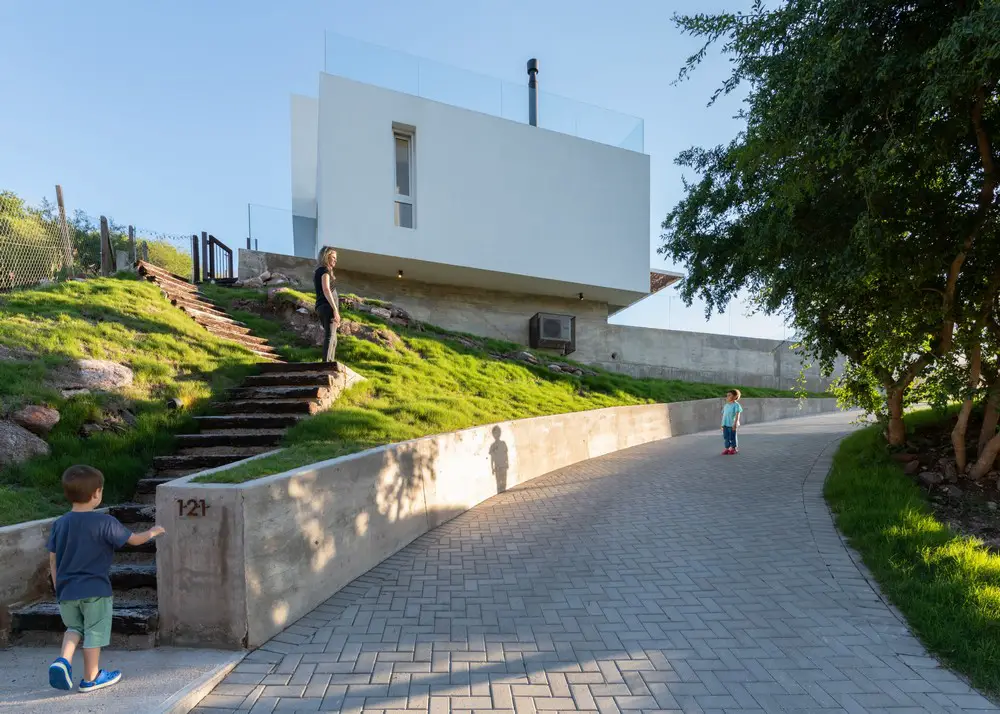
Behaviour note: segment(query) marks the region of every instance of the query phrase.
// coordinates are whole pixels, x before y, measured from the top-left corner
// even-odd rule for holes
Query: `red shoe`
[[[735,449],[731,449],[730,452],[731,455],[735,455],[739,453],[739,450],[734,448]]]
[[[722,455],[730,455],[734,453],[735,452],[731,449],[727,448],[722,452]]]

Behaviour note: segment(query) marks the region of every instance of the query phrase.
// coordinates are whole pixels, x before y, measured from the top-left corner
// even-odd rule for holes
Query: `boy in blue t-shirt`
[[[100,650],[110,644],[113,603],[109,572],[115,552],[127,544],[135,546],[143,544],[165,532],[159,525],[141,534],[134,534],[110,514],[94,512],[103,499],[104,475],[93,467],[78,465],[67,469],[61,478],[65,495],[72,504],[72,509],[54,522],[48,542],[51,575],[59,603],[60,613],[67,630],[64,636],[61,655],[49,666],[49,682],[55,689],[72,690],[72,661],[77,645],[83,644],[84,676],[79,685],[81,692],[89,692],[116,684],[121,678],[121,672],[99,669]]]
[[[726,401],[722,409],[722,428],[724,439],[724,447],[723,455],[733,455],[738,453],[737,431],[740,425],[740,416],[743,410],[739,402],[741,395],[740,390],[732,389],[727,392]]]

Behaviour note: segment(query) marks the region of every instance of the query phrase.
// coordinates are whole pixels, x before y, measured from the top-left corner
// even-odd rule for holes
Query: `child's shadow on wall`
[[[507,488],[507,484],[509,465],[508,447],[505,442],[501,440],[502,433],[499,426],[495,426],[492,431],[493,436],[495,440],[490,447],[491,468],[496,480],[497,489],[497,493],[503,493]]]

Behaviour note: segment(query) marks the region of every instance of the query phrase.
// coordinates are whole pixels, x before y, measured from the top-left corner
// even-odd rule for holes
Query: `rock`
[[[80,435],[85,438],[88,438],[94,434],[103,432],[104,430],[102,425],[94,423],[86,423],[80,427]]]
[[[60,413],[56,410],[45,406],[31,405],[17,411],[12,415],[12,419],[15,423],[42,438],[46,437],[60,420]]]
[[[391,311],[385,308],[381,307],[371,307],[370,313],[374,316],[387,320],[391,318]]]
[[[560,373],[564,371],[562,367],[562,366],[552,363],[554,364],[551,364],[547,365],[548,369],[554,372]]]
[[[300,307],[296,309],[296,312],[300,314],[309,315],[310,311],[306,308],[304,307]]]
[[[951,483],[957,482],[958,478],[958,472],[956,464],[954,462],[947,460],[942,460],[939,464],[943,463],[945,480]]]
[[[992,501],[988,501],[986,505],[988,509],[992,511],[996,511],[998,509],[998,505],[997,503]]]
[[[918,459],[918,455],[910,453],[901,452],[892,454],[892,459],[896,461],[901,463],[905,463],[913,461]]]
[[[119,414],[120,417],[125,424],[130,427],[134,427],[137,425],[138,421],[137,417],[128,409],[123,409]]]
[[[259,277],[254,277],[249,279],[244,282],[243,287],[253,289],[259,289],[264,287],[264,281]]]
[[[928,487],[934,486],[940,484],[943,480],[943,476],[939,472],[931,471],[926,471],[921,473],[919,479],[921,483]]]
[[[903,468],[904,472],[908,475],[913,475],[917,473],[920,469],[920,461],[915,460],[905,462]]]
[[[944,486],[943,490],[950,498],[956,499],[962,497],[963,491],[955,485]]]
[[[413,321],[411,315],[404,309],[393,305],[390,309],[392,319],[403,320],[407,322]]]
[[[10,421],[0,421],[0,468],[21,463],[35,457],[49,455],[50,447],[46,442],[26,429]]]
[[[288,281],[282,278],[278,277],[273,279],[268,282],[268,285],[273,286],[283,285],[288,283]]]
[[[518,352],[513,352],[506,355],[507,359],[525,362],[530,364],[537,365],[539,364],[539,360],[532,353],[525,351],[516,351]]]
[[[243,287],[244,283],[242,280],[238,279],[233,283],[234,287]]]
[[[395,333],[387,329],[350,321],[343,321],[338,329],[339,334],[348,335],[377,344],[385,348],[395,349],[401,345],[401,340]],[[322,335],[322,328],[316,325],[319,331]]]
[[[62,390],[63,394],[68,396],[93,390],[106,391],[111,391],[132,385],[134,378],[134,373],[130,368],[117,363],[105,360],[78,360],[74,363],[53,371],[49,380],[52,387]]]
[[[267,282],[271,279],[272,275],[270,271],[263,271],[258,277],[261,282]]]

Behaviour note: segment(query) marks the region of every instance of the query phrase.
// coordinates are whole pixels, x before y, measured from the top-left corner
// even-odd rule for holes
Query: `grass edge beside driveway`
[[[994,699],[1000,698],[1000,555],[990,553],[980,541],[956,533],[936,519],[922,491],[889,456],[878,426],[862,430],[844,439],[837,451],[824,491],[838,527],[862,558],[883,592],[902,613],[913,631],[930,652],[957,672],[969,678],[973,686]],[[931,414],[917,414],[914,420],[931,419]]]

